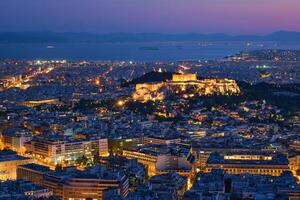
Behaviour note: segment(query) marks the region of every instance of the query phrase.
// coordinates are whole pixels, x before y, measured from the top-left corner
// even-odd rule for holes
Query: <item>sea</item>
[[[120,61],[164,61],[199,60],[211,60],[224,58],[224,57],[235,54],[242,51],[249,51],[263,49],[283,49],[300,50],[300,42],[264,42],[238,41],[230,42],[226,41],[212,42],[194,41],[192,42],[160,42],[118,43],[61,43],[55,44],[35,43],[33,44],[29,43],[19,44],[21,43],[11,44],[0,44],[0,59],[10,59],[33,60],[37,59],[52,60],[59,60],[63,59],[75,61],[80,60],[105,61],[103,60]]]

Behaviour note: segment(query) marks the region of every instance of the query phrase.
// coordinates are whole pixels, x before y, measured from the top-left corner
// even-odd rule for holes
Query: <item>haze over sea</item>
[[[4,43],[0,44],[0,59],[56,59],[79,60],[117,60],[150,61],[165,61],[188,60],[196,60],[217,59],[243,51],[247,51],[259,49],[287,49],[300,50],[300,42],[283,42],[279,43],[273,42],[252,42],[242,41],[231,42],[225,41],[223,42],[141,42],[137,43],[133,42],[117,43],[50,43]]]

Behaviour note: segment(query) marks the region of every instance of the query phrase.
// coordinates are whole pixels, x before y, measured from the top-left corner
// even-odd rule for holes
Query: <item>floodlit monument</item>
[[[183,94],[183,97],[186,98],[197,96],[222,95],[227,96],[232,95],[236,95],[240,93],[240,89],[235,80],[227,79],[206,79],[198,80],[196,74],[173,74],[172,80],[163,82],[136,84],[136,90],[133,94],[133,99],[137,101],[145,102],[150,101],[160,101],[164,99],[166,91],[178,94]]]

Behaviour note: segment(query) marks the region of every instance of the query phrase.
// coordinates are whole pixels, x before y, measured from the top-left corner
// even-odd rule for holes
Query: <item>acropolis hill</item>
[[[133,99],[137,101],[145,102],[150,101],[159,101],[165,98],[166,93],[170,93],[181,94],[184,98],[188,98],[196,96],[225,95],[229,96],[230,95],[236,95],[240,93],[240,89],[235,80],[225,79],[206,79],[198,80],[196,74],[172,74],[172,80],[168,81],[161,82],[149,83],[136,84],[136,90],[133,94]]]

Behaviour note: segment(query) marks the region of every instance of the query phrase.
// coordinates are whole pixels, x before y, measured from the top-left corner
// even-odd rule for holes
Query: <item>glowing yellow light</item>
[[[96,85],[100,85],[100,80],[98,79],[96,79],[95,82]]]
[[[117,105],[121,107],[122,106],[126,103],[125,102],[121,100],[120,99],[117,103]]]
[[[186,87],[184,86],[182,86],[181,89],[181,91],[186,91]]]
[[[193,185],[190,177],[187,179],[187,190],[190,190],[191,189]]]

